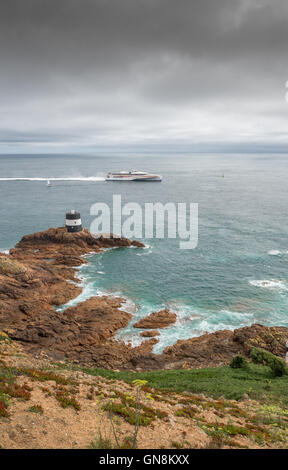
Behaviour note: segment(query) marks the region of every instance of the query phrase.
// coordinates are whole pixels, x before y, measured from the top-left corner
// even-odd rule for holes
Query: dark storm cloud
[[[286,140],[287,104],[284,99],[285,83],[288,78],[287,46],[288,42],[288,3],[284,0],[138,0],[0,0],[0,128],[2,136],[9,135],[9,142],[21,143],[61,142],[68,147],[84,142],[88,145],[161,144],[183,143],[271,141],[282,145]]]

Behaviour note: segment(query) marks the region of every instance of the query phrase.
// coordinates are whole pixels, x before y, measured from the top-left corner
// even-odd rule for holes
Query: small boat
[[[110,172],[108,173],[105,179],[107,181],[148,181],[150,182],[155,181],[159,182],[163,180],[161,175],[153,174],[142,171],[134,170],[130,170],[132,171],[128,171]]]
[[[48,178],[46,186],[49,187],[51,187],[52,186],[50,181]]]

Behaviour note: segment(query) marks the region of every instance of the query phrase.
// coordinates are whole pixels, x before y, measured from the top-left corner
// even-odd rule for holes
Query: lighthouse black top
[[[72,210],[70,212],[66,213],[66,227],[68,232],[80,232],[82,229],[82,225],[80,213],[76,211]]]

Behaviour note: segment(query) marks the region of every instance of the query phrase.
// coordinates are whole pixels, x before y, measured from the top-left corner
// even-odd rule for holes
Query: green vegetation
[[[2,396],[1,398],[0,396],[0,417],[7,417],[9,416],[8,409],[9,403],[8,403],[6,398]]]
[[[242,435],[247,436],[249,433],[250,432],[246,429],[240,426],[237,426],[229,424],[225,426],[224,425],[223,430],[224,432],[230,435]]]
[[[7,367],[3,361],[0,361],[0,417],[8,417],[9,415],[8,409],[10,402],[10,398],[16,398],[24,401],[28,401],[31,396],[31,389],[27,384],[21,385],[16,383],[17,374],[13,368]]]
[[[183,443],[176,441],[171,441],[171,448],[179,449],[183,449],[184,447],[184,443]]]
[[[121,417],[130,424],[135,425],[136,423],[136,417],[135,410],[129,407],[119,403],[106,403],[102,408],[103,410],[108,411]],[[147,413],[140,413],[139,420],[139,425],[146,426],[150,424],[150,423],[154,418],[154,416]]]
[[[167,416],[167,413],[159,410],[154,410],[150,407],[146,406],[140,402],[140,391],[145,388],[147,382],[144,380],[137,379],[132,382],[136,389],[136,397],[126,393],[125,394],[116,390],[115,389],[113,398],[102,407],[103,411],[108,411],[108,415],[113,433],[116,448],[123,449],[135,449],[137,446],[137,438],[140,425],[147,426],[155,417],[162,418]],[[118,415],[125,419],[129,423],[135,426],[133,436],[126,435],[121,445],[119,433],[114,423],[114,415]],[[98,446],[111,445],[111,440],[106,438],[103,440],[101,431],[99,431],[99,435],[96,441],[92,442],[90,446],[94,444],[94,448],[100,448]],[[115,398],[121,401],[115,404]]]
[[[121,443],[120,443],[117,438],[116,440],[106,436],[103,436],[100,430],[99,433],[97,437],[92,441],[88,447],[88,449],[131,449],[133,444],[133,437],[131,436],[126,436]]]
[[[52,381],[56,381],[57,387],[54,395],[56,399],[63,408],[71,407],[78,411],[80,410],[80,405],[73,395],[77,392],[75,382],[67,379],[64,377],[56,374],[52,371],[44,370],[40,370],[32,368],[21,368],[8,366],[0,359],[0,417],[9,417],[8,409],[10,402],[10,398],[16,398],[25,401],[30,400],[32,388],[26,384],[20,385],[16,383],[17,376],[26,376],[35,381],[41,382]],[[34,405],[29,408],[28,411],[42,414],[43,412],[41,405]],[[43,387],[46,396],[52,396],[52,393],[47,388]]]
[[[250,397],[254,399],[260,400],[265,396],[265,402],[278,402],[288,406],[288,376],[286,375],[275,377],[270,367],[251,363],[248,369],[234,369],[228,366],[224,366],[215,368],[208,368],[184,370],[162,370],[158,371],[134,373],[129,371],[117,372],[109,370],[95,368],[86,368],[72,367],[76,370],[80,369],[89,375],[105,377],[114,380],[121,380],[131,383],[136,379],[146,380],[149,387],[162,390],[180,392],[203,393],[211,397],[217,398],[222,396],[228,399],[242,399],[244,392]]]
[[[0,342],[12,343],[12,341],[8,336],[7,334],[1,331],[0,332]]]
[[[44,412],[43,407],[40,405],[36,405],[38,404],[34,405],[30,407],[29,407],[27,411],[36,413],[43,414]]]
[[[81,407],[80,405],[73,395],[70,394],[73,393],[71,389],[70,390],[64,389],[66,388],[62,386],[57,389],[55,395],[56,400],[58,401],[63,408],[71,407],[78,411],[82,408]]]
[[[99,433],[99,436],[92,441],[88,447],[88,449],[111,449],[115,448],[115,447],[110,439],[105,437],[102,437],[101,433]]]
[[[247,369],[248,367],[248,362],[246,358],[240,355],[236,355],[232,360],[230,364],[230,367],[235,369],[240,368]]]
[[[147,406],[140,402],[140,398],[139,393],[141,386],[141,382],[145,383],[147,381],[135,380],[137,387],[137,395],[135,399],[133,396],[126,395],[118,391],[115,391],[115,397],[113,400],[116,398],[120,399],[120,402],[110,401],[103,405],[102,409],[111,413],[122,417],[129,423],[138,427],[139,425],[144,426],[148,425],[156,418],[164,419],[168,414],[164,411]]]
[[[11,371],[17,372],[19,374],[20,373],[29,377],[33,380],[41,382],[50,381],[54,381],[58,384],[64,385],[73,384],[74,384],[74,382],[65,378],[65,377],[58,375],[55,374],[46,370],[42,370],[31,368],[11,368]]]
[[[251,424],[246,422],[245,427],[237,425],[231,424],[223,425],[219,423],[212,423],[204,422],[200,425],[207,434],[211,436],[210,448],[220,448],[224,445],[230,444],[233,442],[233,446],[237,446],[234,441],[231,442],[231,438],[243,437],[247,437],[256,442],[257,444],[262,445],[266,443],[273,442],[273,440],[277,441],[281,440],[281,436],[277,432],[274,437],[270,432],[262,426]]]
[[[184,407],[180,409],[178,409],[175,413],[176,416],[190,418],[194,418],[198,411],[197,408],[193,407],[194,406],[190,406],[188,407]]]
[[[253,362],[257,364],[261,364],[269,366],[271,368],[272,372],[275,377],[280,377],[286,374],[287,374],[287,368],[285,362],[276,356],[269,352],[263,349],[259,348],[252,348],[251,353],[251,357]]]

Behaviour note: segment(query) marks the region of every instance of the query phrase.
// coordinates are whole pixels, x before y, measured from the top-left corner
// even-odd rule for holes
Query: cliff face
[[[62,358],[67,357],[72,360],[80,360],[84,362],[93,362],[95,357],[99,357],[98,348],[113,336],[116,330],[127,325],[131,318],[130,314],[119,309],[121,305],[121,299],[116,299],[105,297],[95,297],[72,308],[67,309],[64,313],[56,311],[55,307],[63,304],[79,295],[82,290],[75,275],[75,267],[87,262],[82,256],[90,252],[100,252],[105,248],[134,246],[143,247],[142,243],[122,238],[104,237],[94,238],[87,230],[77,233],[69,233],[63,228],[56,228],[26,236],[11,250],[9,255],[0,255],[0,329],[8,332],[11,338],[21,342],[28,350],[35,351],[43,350],[55,358]],[[129,355],[131,348],[121,344],[124,353]],[[115,345],[111,345],[108,356],[114,353],[116,359]],[[102,361],[102,365],[106,365],[108,361]]]
[[[100,252],[103,248],[135,246],[141,248],[143,244],[136,241],[132,242],[124,238],[102,237],[95,239],[87,230],[77,233],[69,233],[63,228],[56,228],[26,236],[11,250],[9,255],[0,254],[0,330],[7,332],[11,338],[19,342],[31,353],[43,351],[55,359],[67,359],[106,368],[149,369],[214,366],[229,362],[235,354],[249,355],[251,346],[260,346],[281,357],[285,356],[285,344],[288,339],[288,328],[266,327],[259,325],[238,329],[233,332],[225,330],[178,342],[164,351],[161,355],[152,354],[151,349],[158,339],[152,338],[143,342],[139,347],[133,348],[113,339],[114,332],[128,324],[131,318],[131,314],[120,309],[122,300],[105,296],[92,298],[62,312],[55,310],[55,306],[59,306],[76,297],[82,292],[75,274],[75,267],[87,262],[82,256],[89,252]],[[175,314],[164,310],[153,314],[135,325],[139,328],[161,328],[176,320]]]

